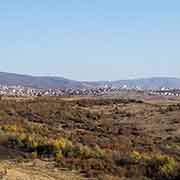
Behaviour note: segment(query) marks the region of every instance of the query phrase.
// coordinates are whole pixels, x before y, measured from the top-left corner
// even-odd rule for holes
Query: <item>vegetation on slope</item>
[[[116,99],[93,99],[71,100],[66,101],[59,98],[37,98],[33,100],[24,100],[20,101],[12,100],[0,100],[0,146],[7,149],[7,151],[12,149],[15,154],[14,159],[22,158],[31,161],[37,159],[53,161],[56,168],[64,168],[70,170],[76,170],[83,176],[88,178],[105,179],[105,177],[120,178],[128,178],[160,180],[178,179],[180,175],[179,146],[180,148],[178,129],[179,126],[178,115],[180,115],[178,104],[170,105],[154,105],[145,103],[141,101]]]

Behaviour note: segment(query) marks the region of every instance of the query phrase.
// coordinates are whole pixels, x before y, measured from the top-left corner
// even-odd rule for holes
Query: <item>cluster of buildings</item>
[[[50,89],[46,89],[32,88],[20,86],[8,86],[0,85],[0,95],[11,96],[18,96],[16,97],[25,96],[30,96],[34,97],[39,96],[100,96],[105,94],[111,91],[111,89],[110,87],[98,88],[84,88],[80,89],[66,88]]]
[[[150,91],[150,94],[153,95],[168,96],[180,96],[180,89],[166,89],[162,90],[158,90]]]
[[[180,89],[169,89],[151,90],[146,90],[146,91],[135,88],[131,89],[123,87],[119,88],[113,88],[109,86],[102,87],[96,88],[84,88],[80,89],[76,88],[66,88],[48,89],[44,89],[34,88],[19,86],[10,86],[0,85],[0,95],[3,96],[14,96],[18,97],[29,96],[33,97],[40,96],[100,96],[108,94],[111,92],[121,92],[124,90],[129,91],[141,92],[145,92],[149,94],[150,95],[172,96],[180,96]]]

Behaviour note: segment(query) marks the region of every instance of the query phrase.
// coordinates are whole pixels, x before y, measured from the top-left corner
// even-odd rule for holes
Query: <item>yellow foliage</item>
[[[62,151],[58,151],[58,153],[57,151],[55,155],[56,161],[57,161],[63,158],[63,156]]]
[[[18,133],[12,133],[11,131],[10,135],[12,142],[13,140],[14,145],[16,145],[21,148],[24,148],[29,151],[32,152],[32,157],[34,158],[38,156],[47,155],[51,155],[55,157],[57,159],[61,159],[63,156],[68,157],[72,157],[91,158],[105,158],[107,155],[106,151],[102,149],[98,146],[95,146],[95,148],[92,148],[86,145],[79,144],[74,144],[70,141],[69,140],[64,138],[53,139],[48,139],[45,137],[35,137],[32,135],[25,135],[27,134],[16,132]]]
[[[95,152],[97,157],[100,158],[106,157],[106,155],[107,155],[105,150],[101,149],[97,144],[95,147]]]
[[[83,157],[90,157],[92,155],[92,151],[88,146],[84,145],[79,145],[80,155]]]
[[[28,144],[29,148],[33,148],[33,149],[37,148],[38,144],[39,144],[38,141],[35,140],[32,136],[28,136],[26,140],[27,142],[27,146]]]
[[[8,132],[16,132],[17,130],[17,126],[15,125],[3,125],[2,128],[3,131]]]
[[[39,156],[38,155],[36,151],[31,153],[31,157],[34,159],[35,159]]]
[[[138,163],[139,161],[143,161],[145,166],[146,166],[146,169],[152,168],[152,171],[156,171],[153,173],[156,173],[158,175],[166,176],[166,177],[174,173],[178,166],[178,164],[176,160],[172,157],[165,155],[157,154],[153,154],[149,155],[145,153],[140,153],[136,151],[133,151],[130,155],[134,162]]]
[[[177,163],[175,159],[172,157],[170,157],[165,155],[161,155],[156,157],[154,158],[156,159],[154,159],[156,163],[161,174],[163,174],[167,176],[168,175],[174,172],[174,171],[177,167]]]
[[[54,144],[53,145],[57,150],[65,148],[66,144],[66,140],[63,138],[59,138],[61,139],[52,140],[50,143]]]
[[[26,130],[22,127],[15,124],[10,124],[8,125],[4,125],[0,127],[1,130],[5,133],[24,133],[25,131]]]
[[[141,154],[139,152],[135,151],[133,151],[130,155],[130,157],[136,162],[140,162],[138,161],[142,159],[142,158]]]

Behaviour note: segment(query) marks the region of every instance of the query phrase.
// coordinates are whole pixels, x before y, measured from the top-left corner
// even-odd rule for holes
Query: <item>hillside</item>
[[[149,78],[129,80],[124,80],[116,81],[112,82],[112,85],[116,87],[118,87],[124,85],[124,84],[128,86],[129,87],[137,87],[135,86],[142,87],[144,89],[158,89],[163,87],[170,88],[180,88],[180,79],[176,78],[162,77],[157,77],[153,78]]]
[[[140,87],[144,89],[159,89],[163,87],[170,88],[180,88],[180,79],[176,78],[162,77],[155,77],[153,78],[148,78],[136,79],[126,80],[108,81],[101,81],[87,82],[83,82],[84,87],[85,86],[94,87],[100,87],[106,85],[110,85],[117,88],[121,87],[126,86],[130,88]]]
[[[180,106],[177,102],[179,99],[168,101],[148,101],[144,102],[131,99],[105,98],[71,98],[37,97],[39,98],[19,100],[17,98],[7,99],[1,99],[0,105],[0,179],[13,180],[62,180],[79,180],[83,179],[92,180],[180,180],[180,123],[179,119],[180,113]]]
[[[73,88],[78,88],[82,86],[80,82],[67,79],[60,77],[40,77],[27,75],[23,75],[12,73],[10,73],[0,72],[0,84],[5,85],[21,85],[26,87],[41,88],[70,88],[75,87]]]
[[[127,80],[109,81],[96,81],[92,82],[88,81],[79,81],[71,80],[61,77],[40,76],[20,75],[21,74],[10,73],[0,72],[0,84],[3,85],[21,85],[26,87],[43,88],[80,88],[84,87],[89,88],[103,87],[105,85],[111,85],[114,87],[122,87],[125,85],[129,87],[130,88],[140,87],[144,89],[158,89],[162,87],[171,88],[180,88],[180,79],[176,78],[163,77],[138,79]]]

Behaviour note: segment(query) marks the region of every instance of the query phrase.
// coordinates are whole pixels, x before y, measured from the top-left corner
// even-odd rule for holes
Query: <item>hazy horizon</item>
[[[180,78],[176,77],[166,76],[158,76],[144,77],[140,77],[134,78],[134,77],[126,79],[114,79],[116,80],[107,79],[97,80],[99,79],[95,80],[85,80],[71,79],[66,77],[60,76],[56,75],[58,76],[52,75],[46,75],[40,74],[42,75],[38,74],[40,75],[31,74],[23,73],[12,72],[0,71],[0,73],[5,73],[19,75],[27,76],[38,77],[51,77],[64,78],[70,80],[80,81],[83,82],[95,82],[106,81],[110,81],[114,82],[112,81],[127,80],[132,80],[147,79],[157,79],[161,78],[159,79],[163,78],[161,79],[167,78],[172,79],[170,78],[175,79],[180,79]]]
[[[39,76],[39,75],[64,77],[70,79],[87,81],[133,79],[150,77],[173,77],[180,78],[180,73],[179,69],[180,65],[180,43],[180,13],[179,9],[180,3],[178,0],[169,1],[163,0],[156,1],[154,0],[146,2],[142,0],[132,1],[128,1],[114,0],[110,1],[104,0],[70,0],[64,1],[50,0],[44,1],[40,0],[24,1],[19,0],[15,1],[7,0],[0,3],[0,19],[1,23],[0,38],[0,71],[5,72],[9,72]]]

